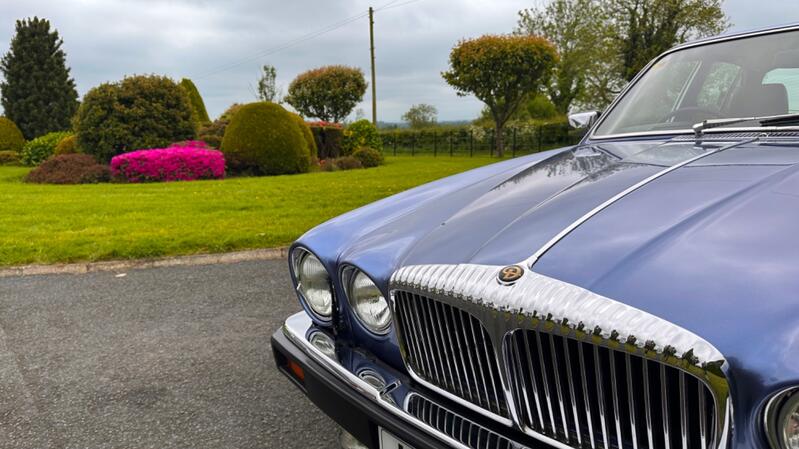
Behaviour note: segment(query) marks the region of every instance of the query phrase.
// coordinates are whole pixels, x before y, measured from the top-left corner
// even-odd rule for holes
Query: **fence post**
[[[542,151],[542,139],[543,129],[543,125],[539,125],[538,128],[538,145],[537,150],[538,152]]]
[[[437,131],[434,131],[433,133],[434,153],[434,157],[437,157]]]
[[[470,130],[469,139],[470,157],[473,157],[474,141],[473,136],[473,132],[474,131]]]
[[[411,134],[411,150],[412,156],[415,156],[415,150],[416,138],[415,134]]]
[[[449,154],[451,158],[453,155],[453,133],[451,130],[449,133]]]
[[[517,129],[513,127],[512,142],[512,157],[516,157],[517,136]]]
[[[396,156],[397,154],[397,141],[399,138],[399,132],[395,131],[395,133],[393,141],[393,155]]]

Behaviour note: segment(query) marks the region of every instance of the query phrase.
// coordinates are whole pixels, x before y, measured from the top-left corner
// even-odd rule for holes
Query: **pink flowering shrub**
[[[223,155],[220,151],[210,150],[204,142],[198,141],[187,141],[170,145],[168,148],[140,150],[121,154],[112,158],[110,165],[113,176],[125,179],[129,182],[153,182],[186,181],[201,179],[219,179],[224,178],[225,170],[225,160]]]

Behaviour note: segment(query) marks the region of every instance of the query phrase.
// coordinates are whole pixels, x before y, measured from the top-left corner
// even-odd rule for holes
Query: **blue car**
[[[650,63],[604,112],[572,115],[573,124],[589,128],[578,145],[501,162],[418,187],[335,218],[304,234],[290,249],[289,268],[303,311],[290,317],[271,339],[277,367],[343,428],[342,443],[347,448],[397,448],[722,449],[726,448],[799,449],[799,25],[710,38],[675,47]]]

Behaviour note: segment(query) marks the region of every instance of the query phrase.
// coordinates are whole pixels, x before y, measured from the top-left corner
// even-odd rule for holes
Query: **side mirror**
[[[599,111],[591,111],[589,112],[581,112],[568,115],[568,119],[570,126],[576,129],[585,129],[589,128],[596,122],[599,117]]]

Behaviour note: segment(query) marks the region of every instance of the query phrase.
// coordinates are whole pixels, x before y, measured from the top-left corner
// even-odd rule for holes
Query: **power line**
[[[227,64],[202,74],[194,79],[201,79],[233,69],[247,63],[257,60],[295,45],[320,36],[368,16],[368,12],[362,13],[329,25],[313,32],[304,35],[274,47],[262,51],[237,62]]]
[[[245,64],[252,62],[310,40],[338,29],[368,16],[369,12],[365,11],[361,13],[328,25],[317,30],[298,37],[277,46],[269,48],[238,61],[226,64],[201,74],[193,79],[197,80],[203,79],[238,67]],[[401,3],[396,4],[399,0],[392,0],[373,11],[380,11],[394,8],[418,1],[420,0],[407,0]]]

